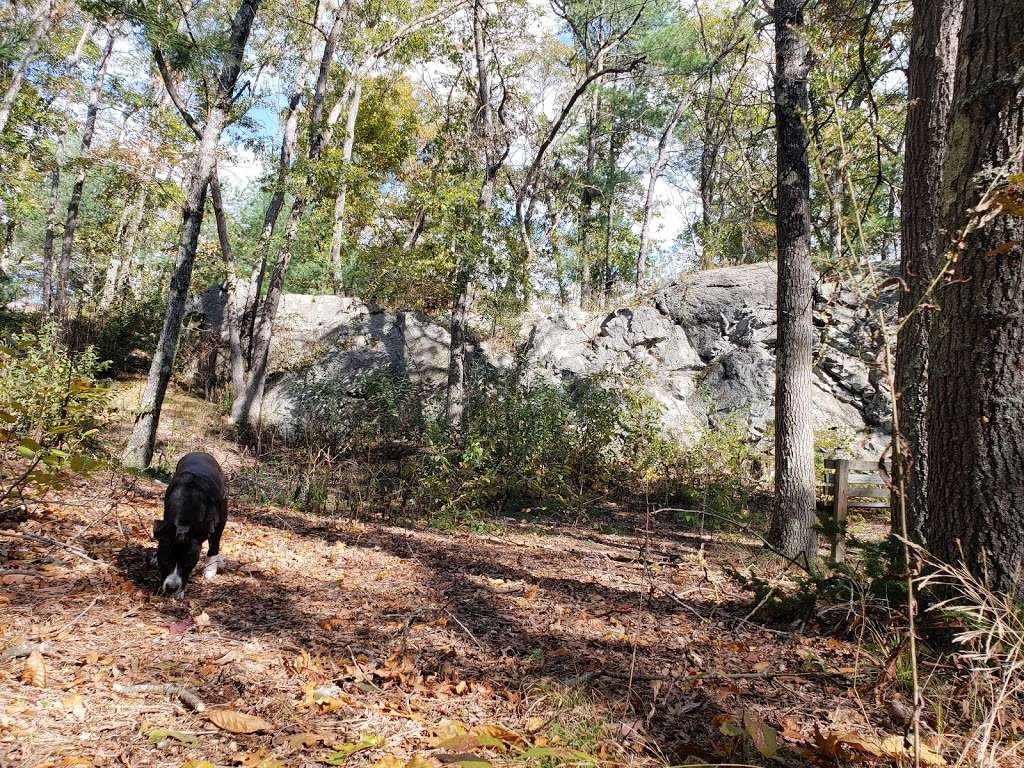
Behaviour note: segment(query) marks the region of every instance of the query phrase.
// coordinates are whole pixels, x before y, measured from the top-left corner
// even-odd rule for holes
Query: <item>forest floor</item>
[[[752,569],[768,581],[783,572],[753,540],[734,534],[689,530],[667,519],[623,514],[615,525],[504,522],[490,534],[452,533],[311,515],[284,508],[232,505],[223,548],[228,566],[214,581],[193,580],[182,602],[154,594],[157,573],[146,562],[152,520],[161,516],[162,485],[146,478],[103,471],[50,496],[15,527],[0,532],[0,766],[249,766],[378,765],[382,768],[562,764],[657,765],[692,763],[835,765],[840,758],[892,756],[892,735],[904,732],[891,713],[899,684],[890,673],[873,685],[886,660],[857,621],[858,605],[839,606],[808,624],[759,624],[749,595],[722,568]],[[167,456],[201,447],[216,453],[230,469],[243,459],[221,436],[211,406],[174,391],[161,429]],[[166,691],[124,686],[176,685],[198,696],[204,711]]]

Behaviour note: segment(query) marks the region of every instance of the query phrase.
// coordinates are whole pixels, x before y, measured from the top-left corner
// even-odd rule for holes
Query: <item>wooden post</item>
[[[846,459],[839,459],[834,462],[833,501],[833,522],[831,557],[836,563],[842,563],[845,558],[845,526],[848,514],[849,494],[849,481],[850,461]]]

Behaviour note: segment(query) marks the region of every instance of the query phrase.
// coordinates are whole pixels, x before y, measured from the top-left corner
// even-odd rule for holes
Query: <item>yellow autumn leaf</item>
[[[45,668],[42,655],[38,650],[33,650],[27,658],[24,667],[22,678],[27,684],[36,687],[45,687]]]
[[[78,719],[84,719],[86,713],[83,700],[80,694],[75,693],[66,697],[61,700],[61,705],[64,710]]]
[[[478,734],[488,736],[511,746],[521,748],[525,748],[529,745],[520,735],[509,729],[497,724],[488,723],[475,730]]]
[[[393,755],[389,755],[372,764],[372,768],[404,768],[405,764],[405,761],[398,757]]]
[[[210,721],[223,730],[239,734],[248,734],[272,730],[274,726],[264,719],[232,710],[221,709],[208,711],[207,716]]]
[[[524,730],[529,734],[535,734],[544,728],[546,721],[544,718],[535,716],[527,718],[524,724]]]
[[[899,760],[913,759],[914,755],[913,744],[907,744],[902,736],[893,734],[886,737],[880,742],[879,746],[883,754],[890,759]],[[921,765],[930,766],[942,766],[946,764],[944,758],[933,750],[925,743],[921,742],[918,750]]]

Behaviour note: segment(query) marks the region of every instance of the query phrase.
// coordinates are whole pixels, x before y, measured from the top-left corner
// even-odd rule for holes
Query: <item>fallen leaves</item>
[[[327,757],[326,762],[330,765],[343,765],[352,755],[362,751],[383,747],[385,743],[384,738],[378,735],[371,734],[369,735],[364,735],[358,742],[334,744],[334,750]]]
[[[189,746],[194,746],[198,744],[198,740],[195,736],[179,731],[156,727],[152,725],[147,721],[143,721],[139,731],[153,744],[159,747],[164,746],[170,739]]]
[[[22,680],[27,684],[34,687],[45,687],[46,676],[45,667],[42,655],[38,649],[32,651],[26,659],[22,674]]]
[[[778,732],[770,726],[754,711],[749,709],[743,712],[743,724],[745,732],[750,738],[756,749],[765,757],[770,758],[774,756],[778,749]]]
[[[226,709],[210,710],[207,714],[208,719],[220,729],[237,734],[250,734],[265,731],[269,731],[274,728],[273,724],[261,718],[232,710]]]
[[[879,737],[855,733],[823,732],[815,726],[814,737],[814,744],[822,755],[829,758],[847,762],[868,762],[882,760],[901,761],[914,759],[914,746],[900,735],[890,734]],[[923,742],[919,744],[918,754],[920,765],[937,767],[946,765],[944,758],[928,745]]]

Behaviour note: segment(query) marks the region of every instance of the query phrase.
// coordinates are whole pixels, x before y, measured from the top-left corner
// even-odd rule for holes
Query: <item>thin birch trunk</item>
[[[4,132],[22,83],[29,67],[34,59],[44,38],[52,25],[58,8],[52,0],[42,0],[36,8],[30,20],[32,29],[24,51],[14,70],[11,80],[0,102],[0,135]]]
[[[345,135],[343,141],[340,174],[333,215],[333,227],[330,251],[330,262],[332,266],[332,284],[335,294],[340,294],[343,289],[344,272],[341,255],[346,231],[345,215],[350,172],[354,146],[356,125],[361,101],[362,83],[357,74],[352,81],[346,113]]]
[[[95,131],[102,89],[117,37],[113,30],[108,30],[108,41],[97,67],[96,73],[90,90],[78,161],[79,168],[73,184],[66,214],[60,254],[56,267],[56,281],[52,311],[51,314],[63,322],[67,311],[71,260],[74,246],[75,234],[87,172],[86,157],[90,150]]]
[[[665,126],[659,139],[656,158],[651,170],[646,193],[641,224],[635,274],[635,290],[639,293],[644,286],[646,264],[649,248],[649,229],[652,218],[657,184],[668,164],[668,150],[671,138],[680,120],[692,101],[692,95],[688,93],[679,99],[673,112]]]

